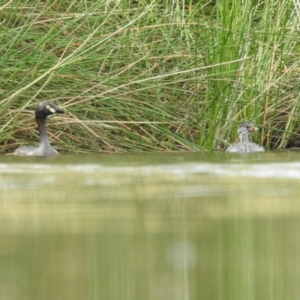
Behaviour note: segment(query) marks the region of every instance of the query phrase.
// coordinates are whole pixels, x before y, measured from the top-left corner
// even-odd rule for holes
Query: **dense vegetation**
[[[33,112],[37,102],[49,100],[66,109],[68,114],[51,117],[47,123],[52,144],[60,151],[73,153],[186,150],[201,150],[222,149],[237,138],[236,128],[242,120],[253,120],[262,130],[253,138],[268,148],[281,148],[300,145],[299,106],[299,27],[300,9],[292,0],[272,1],[235,0],[209,1],[148,0],[130,1],[121,0],[77,1],[40,1],[8,0],[0,6],[1,66],[0,71],[1,153],[11,152],[20,144],[34,143],[38,138]]]

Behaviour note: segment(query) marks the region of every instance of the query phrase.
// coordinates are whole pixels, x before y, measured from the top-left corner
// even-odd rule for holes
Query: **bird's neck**
[[[240,142],[244,143],[248,143],[249,142],[248,135],[249,134],[241,134],[240,137]]]
[[[36,122],[38,127],[40,139],[40,143],[41,145],[45,145],[50,144],[49,141],[46,129],[46,118],[42,118],[36,117]]]

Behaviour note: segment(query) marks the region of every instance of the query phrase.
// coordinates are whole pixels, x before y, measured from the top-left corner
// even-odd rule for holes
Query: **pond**
[[[300,289],[298,280],[300,273],[300,152],[271,152],[244,155],[217,153],[161,153],[70,156],[64,155],[48,158],[37,158],[2,156],[0,160],[0,299],[57,299],[88,300],[93,299],[152,300],[223,299],[234,300],[263,299],[299,299]]]

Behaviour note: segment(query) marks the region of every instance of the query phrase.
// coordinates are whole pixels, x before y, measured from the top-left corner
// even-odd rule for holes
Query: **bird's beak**
[[[254,132],[259,130],[257,127],[253,126],[249,128],[250,133],[251,132]]]

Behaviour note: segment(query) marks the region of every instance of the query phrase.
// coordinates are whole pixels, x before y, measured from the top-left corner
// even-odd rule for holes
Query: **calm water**
[[[0,299],[77,300],[103,299],[108,300],[183,300],[192,299],[219,300],[300,299],[300,152],[271,152],[251,155],[184,153],[61,156],[47,159],[1,156],[0,164]]]

